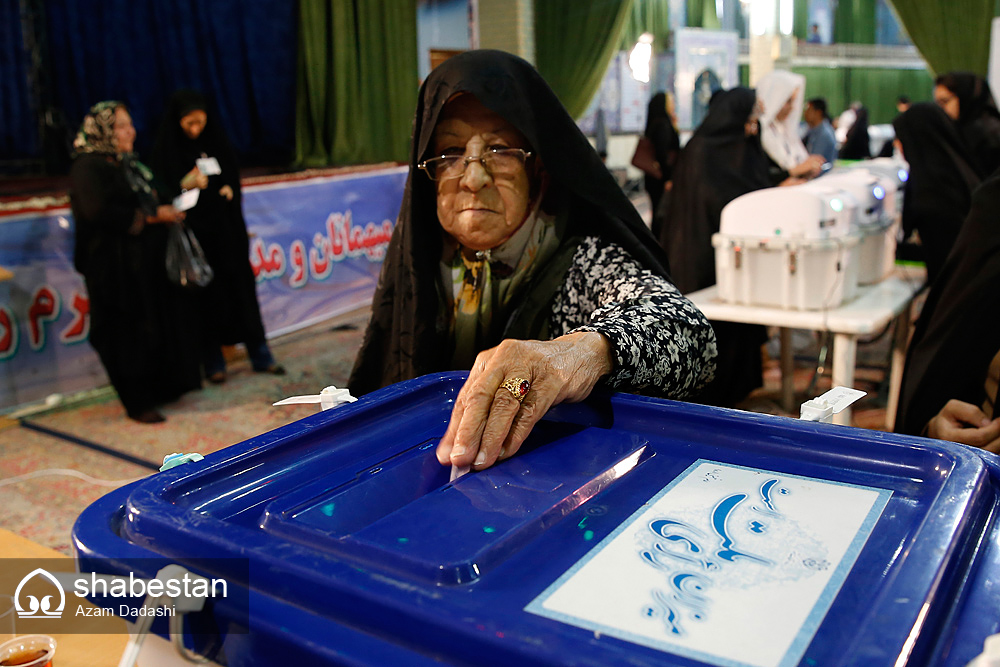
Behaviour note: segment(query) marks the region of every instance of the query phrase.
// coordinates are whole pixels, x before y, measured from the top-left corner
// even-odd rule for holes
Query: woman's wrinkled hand
[[[581,401],[589,395],[600,378],[613,370],[610,342],[602,334],[591,332],[577,332],[548,341],[505,340],[498,346],[480,353],[467,380],[457,396],[448,427],[437,448],[437,458],[443,465],[468,466],[481,470],[515,454],[534,426],[554,404]],[[520,404],[511,392],[501,386],[505,379],[526,379],[531,386]]]
[[[1000,452],[1000,419],[990,420],[977,406],[952,398],[928,423],[926,433],[928,437],[956,442],[987,450],[995,453]]]
[[[224,185],[219,189],[219,194],[227,199],[227,201],[232,201],[234,196],[233,189],[228,185]]]
[[[198,167],[196,166],[183,177],[180,184],[182,189],[187,190],[195,188],[203,189],[208,186],[208,176],[202,173]]]

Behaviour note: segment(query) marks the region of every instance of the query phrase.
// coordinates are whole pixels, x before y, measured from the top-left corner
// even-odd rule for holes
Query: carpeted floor
[[[285,377],[252,373],[245,358],[231,360],[229,381],[221,385],[206,384],[202,390],[190,393],[163,409],[167,422],[149,426],[128,420],[113,391],[107,390],[81,403],[22,417],[21,422],[0,417],[0,498],[6,511],[0,517],[0,526],[63,553],[69,553],[72,524],[83,509],[113,487],[154,472],[166,454],[177,452],[210,453],[315,413],[318,406],[272,407],[273,402],[289,395],[318,393],[325,385],[345,385],[369,313],[365,309],[284,337],[273,342],[274,354],[289,372]],[[870,394],[855,406],[854,425],[881,430],[885,418],[884,393],[879,391],[887,367],[890,334],[859,346],[858,386]],[[795,380],[798,403],[830,388],[829,376],[818,378],[814,389],[807,395],[819,348],[815,335],[797,331]],[[765,385],[740,406],[754,412],[787,415],[779,405],[780,371],[776,358],[765,361]],[[49,469],[71,469],[105,482],[101,483],[62,474],[32,475]]]
[[[364,309],[273,341],[273,353],[289,372],[284,376],[253,373],[245,356],[229,361],[229,379],[222,385],[208,384],[162,409],[168,421],[150,426],[129,420],[112,390],[78,404],[22,417],[20,421],[0,418],[0,498],[6,510],[0,517],[0,526],[64,553],[69,553],[72,524],[86,506],[117,485],[153,473],[167,454],[178,452],[210,453],[315,413],[319,406],[303,405],[274,407],[270,404],[287,396],[317,393],[327,385],[345,386],[369,313]],[[103,485],[63,474],[29,475],[49,469],[71,469],[115,484]]]

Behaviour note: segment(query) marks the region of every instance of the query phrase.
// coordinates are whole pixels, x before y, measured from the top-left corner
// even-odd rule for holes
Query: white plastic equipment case
[[[897,183],[886,177],[869,172],[863,163],[843,171],[833,172],[803,187],[840,188],[858,200],[858,208],[855,220],[860,237],[858,282],[862,285],[878,283],[890,273],[894,265],[898,219],[895,214]]]
[[[880,178],[886,187],[885,211],[897,220],[901,219],[904,186],[908,179],[909,171],[908,164],[893,158],[874,158],[855,165],[855,169],[862,169]]]
[[[722,300],[741,304],[810,310],[836,307],[855,296],[857,289],[859,235],[851,230],[851,221],[856,204],[850,196],[834,190],[794,186],[770,188],[745,194],[729,203],[722,211],[719,231],[712,239],[715,250],[718,293]]]

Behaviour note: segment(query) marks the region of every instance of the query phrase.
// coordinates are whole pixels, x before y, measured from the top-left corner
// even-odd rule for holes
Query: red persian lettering
[[[89,317],[89,299],[78,292],[74,291],[70,307],[74,317],[70,324],[60,333],[60,341],[65,344],[69,344],[79,342],[85,340],[89,333],[90,320]]]
[[[279,277],[284,274],[286,266],[286,260],[284,252],[280,245],[274,243],[268,244],[266,248],[264,242],[259,238],[253,240],[250,249],[250,262],[255,278],[258,282]]]
[[[18,331],[16,321],[11,311],[6,307],[0,305],[0,360],[4,360],[11,357],[16,353],[18,345]]]
[[[309,251],[310,263],[310,269],[313,279],[320,280],[324,279],[329,276],[332,270],[332,262],[330,256],[328,239],[318,232],[314,235],[313,246]]]
[[[37,351],[43,348],[45,344],[45,323],[55,320],[59,314],[61,304],[59,294],[46,284],[36,289],[28,309],[29,341],[32,348]]]
[[[306,267],[306,255],[304,243],[300,240],[296,240],[291,243],[290,249],[291,265],[293,269],[289,282],[290,286],[294,288],[302,287],[308,281],[308,275]]]
[[[369,221],[364,227],[353,225],[352,213],[349,209],[346,213],[332,213],[327,220],[327,238],[334,262],[348,258],[365,256],[371,261],[382,261],[392,235],[393,223],[386,219],[379,225]]]

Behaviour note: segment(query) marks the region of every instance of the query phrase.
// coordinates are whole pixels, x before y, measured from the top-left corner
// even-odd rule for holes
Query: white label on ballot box
[[[699,460],[649,501],[527,606],[526,611],[576,626],[715,665],[777,667],[797,664],[843,583],[891,495],[890,491]]]

